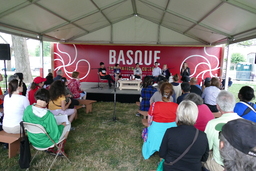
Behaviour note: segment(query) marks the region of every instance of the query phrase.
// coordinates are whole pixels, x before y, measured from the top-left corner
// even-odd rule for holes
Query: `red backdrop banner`
[[[180,70],[183,63],[186,62],[191,70],[191,77],[196,77],[200,80],[207,77],[219,76],[220,70],[220,63],[222,56],[222,47],[202,47],[168,46],[145,46],[123,45],[94,45],[72,44],[62,44],[56,43],[53,48],[54,68],[54,72],[60,69],[64,71],[64,76],[66,76],[69,80],[73,71],[77,71],[80,72],[80,80],[83,82],[98,82],[98,77],[97,73],[100,62],[104,62],[108,72],[113,75],[114,64],[119,63],[121,67],[123,77],[128,78],[132,73],[136,63],[138,62],[143,72],[143,76],[148,75],[152,75],[152,68],[155,61],[160,62],[160,68],[166,63],[172,75],[176,74],[180,74]]]

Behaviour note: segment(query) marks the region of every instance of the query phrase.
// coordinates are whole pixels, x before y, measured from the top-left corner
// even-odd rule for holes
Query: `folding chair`
[[[103,79],[100,77],[100,73],[98,72],[97,71],[98,77],[98,83],[97,87],[91,87],[92,89],[96,88],[100,88],[103,89],[103,86],[100,86],[100,83],[107,81],[107,79]]]
[[[52,140],[52,139],[46,131],[43,126],[39,125],[40,124],[36,124],[25,122],[23,122],[23,123],[25,130],[33,134],[38,134],[42,133],[46,135],[53,143],[53,145],[49,147],[45,148],[39,148],[32,145],[37,151],[33,158],[32,159],[30,163],[32,163],[32,162],[38,153],[40,151],[44,151],[51,147],[57,147],[58,149],[69,162],[71,162],[65,154],[66,153],[63,153],[59,147],[58,147],[56,142]],[[57,159],[58,155],[56,155],[50,166],[48,170],[49,171],[51,170],[51,168],[56,160],[56,157]],[[29,169],[28,167],[27,171]],[[39,139],[38,141],[40,141]]]

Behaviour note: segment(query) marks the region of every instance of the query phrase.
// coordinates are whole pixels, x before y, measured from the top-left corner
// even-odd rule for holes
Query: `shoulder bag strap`
[[[249,113],[251,110],[256,113],[255,109],[254,108],[254,104],[253,103],[249,104],[241,101],[242,102],[238,102],[241,103],[247,106],[246,110],[245,110],[241,116],[241,117]]]
[[[55,106],[61,107],[61,105],[59,105],[55,104],[53,100],[52,101]]]
[[[182,158],[190,149],[195,142],[198,136],[199,132],[199,131],[197,128],[196,131],[193,141],[190,145],[177,159],[172,162],[168,163],[165,162],[165,164],[170,165],[172,165]]]

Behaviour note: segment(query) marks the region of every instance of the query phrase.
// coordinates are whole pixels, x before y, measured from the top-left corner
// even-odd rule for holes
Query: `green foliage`
[[[253,41],[251,40],[247,40],[247,41],[240,42],[237,44],[245,47],[248,47],[252,45],[253,43]]]
[[[51,47],[50,42],[45,42],[44,40],[43,44],[43,48],[44,56],[50,56],[51,52]],[[37,46],[35,50],[35,56],[39,57],[40,55],[40,46]]]
[[[239,53],[233,53],[231,59],[231,63],[237,64],[237,63],[241,62],[245,62],[246,61],[243,55]]]

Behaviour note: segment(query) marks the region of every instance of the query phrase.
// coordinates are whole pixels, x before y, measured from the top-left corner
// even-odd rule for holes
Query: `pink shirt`
[[[200,129],[198,130],[204,131],[207,124],[210,120],[214,119],[214,115],[213,114],[210,110],[207,105],[203,104],[202,105],[198,105],[198,109],[199,113],[198,112],[198,117],[194,126],[196,127],[194,128]]]
[[[72,93],[74,98],[79,98],[80,96],[80,82],[76,79],[71,79],[68,84],[68,87],[71,92]]]

